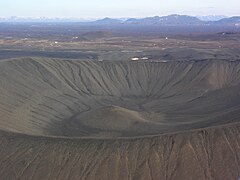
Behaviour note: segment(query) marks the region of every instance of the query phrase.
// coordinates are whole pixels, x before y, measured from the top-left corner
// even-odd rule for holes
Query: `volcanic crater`
[[[237,122],[240,115],[240,61],[213,61],[209,60],[199,61],[146,62],[142,61],[87,61],[31,58],[5,60],[0,62],[0,126],[1,130],[37,136],[76,138],[123,138],[149,136],[187,131]]]

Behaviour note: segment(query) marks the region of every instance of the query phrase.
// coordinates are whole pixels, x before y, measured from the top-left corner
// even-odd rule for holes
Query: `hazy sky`
[[[30,17],[61,17],[91,18],[114,17],[144,17],[149,16],[174,14],[201,15],[217,14],[218,15],[227,15],[231,16],[236,15],[240,15],[240,4],[239,0],[169,0],[0,0],[0,16],[3,17],[15,16]]]

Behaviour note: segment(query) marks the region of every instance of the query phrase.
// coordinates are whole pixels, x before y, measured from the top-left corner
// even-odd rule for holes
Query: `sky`
[[[239,0],[169,0],[0,0],[0,17],[9,17],[13,16],[26,17],[49,17],[51,18],[55,17],[64,18],[97,18],[110,17],[114,18],[127,17],[136,17],[159,16],[167,15],[171,14],[194,15],[222,15],[233,16],[240,15],[240,4]]]

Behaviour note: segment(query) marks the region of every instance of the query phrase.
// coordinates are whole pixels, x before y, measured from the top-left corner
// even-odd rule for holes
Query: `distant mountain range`
[[[211,20],[205,21],[207,20],[202,20],[196,17],[184,15],[173,14],[173,15],[158,17],[160,16],[149,17],[138,19],[134,18],[130,18],[126,20],[125,20],[106,18],[92,22],[91,23],[91,24],[102,25],[110,25],[114,24],[114,25],[118,24],[131,25],[137,25],[156,26],[172,26],[201,25],[215,25],[240,26],[240,16],[230,17],[226,17],[222,18],[214,16],[213,18],[208,17]],[[213,20],[214,18],[217,19],[221,18],[219,19],[221,20]]]
[[[111,18],[105,17],[107,18],[97,20],[89,19],[88,20],[84,19],[70,19],[52,18],[54,19],[48,18],[36,18],[38,19],[30,18],[20,18],[16,17],[6,18],[0,18],[0,22],[76,22],[81,23],[87,25],[133,25],[154,26],[175,26],[208,25],[213,25],[234,26],[240,26],[240,16],[229,17],[221,16],[207,16],[195,17],[186,15],[182,15],[175,14],[171,15],[165,16],[160,17],[158,16],[142,18],[136,19],[138,18],[116,19]]]
[[[136,19],[132,18],[125,21],[124,24],[133,24],[150,25],[187,25],[202,24],[202,21],[195,17],[188,16],[184,15],[179,15],[176,14],[172,15],[160,17],[158,16],[153,17],[149,17],[141,19]]]
[[[106,17],[106,18],[98,20],[92,22],[90,23],[99,24],[103,24],[101,25],[108,24],[120,24],[124,22],[124,20],[118,19],[114,19]]]

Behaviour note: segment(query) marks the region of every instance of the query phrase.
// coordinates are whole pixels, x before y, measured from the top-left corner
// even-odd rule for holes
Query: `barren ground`
[[[193,179],[211,180],[226,179],[237,179],[240,175],[240,128],[239,124],[240,110],[240,80],[239,37],[238,33],[223,35],[218,33],[207,35],[172,35],[167,38],[163,35],[157,35],[135,37],[99,31],[79,34],[71,34],[71,37],[57,34],[51,38],[43,33],[43,37],[36,37],[35,31],[31,31],[29,36],[25,37],[24,31],[18,30],[23,33],[17,35],[10,31],[0,33],[0,156],[0,179],[74,179],[102,179],[133,179],[137,180],[160,179],[170,180]],[[135,62],[131,58],[139,58]]]

